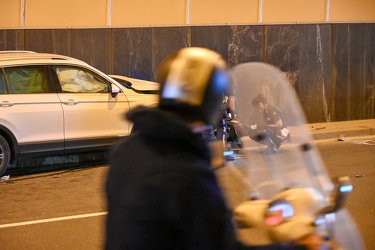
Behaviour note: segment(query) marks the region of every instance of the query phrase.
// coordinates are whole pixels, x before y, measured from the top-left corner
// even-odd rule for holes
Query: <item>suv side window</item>
[[[82,68],[73,67],[65,66],[56,66],[55,70],[61,85],[62,91],[65,93],[108,93],[109,89],[107,81],[90,71]]]
[[[6,94],[7,92],[5,81],[5,79],[1,68],[0,70],[0,94]]]
[[[9,94],[22,94],[43,93],[49,93],[50,91],[48,84],[44,66],[18,66],[14,67],[4,68],[5,78],[7,83]]]

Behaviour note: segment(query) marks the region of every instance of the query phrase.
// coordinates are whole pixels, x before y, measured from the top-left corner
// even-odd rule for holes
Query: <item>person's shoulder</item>
[[[268,109],[270,113],[275,114],[280,114],[278,115],[282,114],[282,110],[278,107],[277,106],[269,105]]]
[[[275,106],[272,105],[268,105],[268,109],[267,109],[270,114],[274,115],[279,113],[279,109]]]
[[[131,134],[131,135],[123,137],[118,140],[110,146],[109,151],[109,156],[112,157],[122,155],[126,153],[127,154],[129,154],[131,150],[132,151],[137,150],[134,148],[138,148],[141,147],[140,142],[138,139],[134,139],[135,135],[133,134]],[[138,152],[141,153],[141,152],[142,151]]]

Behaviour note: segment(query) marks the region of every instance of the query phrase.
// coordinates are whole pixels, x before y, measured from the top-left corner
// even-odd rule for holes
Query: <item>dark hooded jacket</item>
[[[155,108],[139,107],[128,113],[126,117],[136,125],[138,131],[121,140],[112,148],[110,156],[110,165],[106,187],[108,207],[108,215],[106,223],[106,249],[158,249],[162,250],[173,249],[215,250],[226,249],[285,249],[280,246],[261,248],[245,247],[236,240],[234,227],[232,223],[232,215],[227,206],[222,192],[210,164],[210,153],[200,134],[194,134],[189,128],[186,122],[172,113]]]

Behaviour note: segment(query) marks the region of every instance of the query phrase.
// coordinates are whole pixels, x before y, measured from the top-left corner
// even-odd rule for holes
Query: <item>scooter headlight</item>
[[[288,202],[284,200],[279,200],[272,202],[269,206],[268,211],[266,215],[265,223],[269,226],[276,226],[281,224],[284,220],[294,216],[294,209],[292,205]]]

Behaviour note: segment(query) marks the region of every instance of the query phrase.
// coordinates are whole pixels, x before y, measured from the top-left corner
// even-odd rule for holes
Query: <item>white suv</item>
[[[128,135],[131,131],[132,125],[124,117],[124,113],[141,104],[146,106],[155,105],[157,101],[157,92],[159,88],[158,83],[118,76],[109,76],[77,59],[61,55],[38,53],[26,51],[0,51],[0,177],[10,164],[20,157],[28,157],[43,154],[57,154],[80,150],[93,150],[107,147],[120,137]]]

